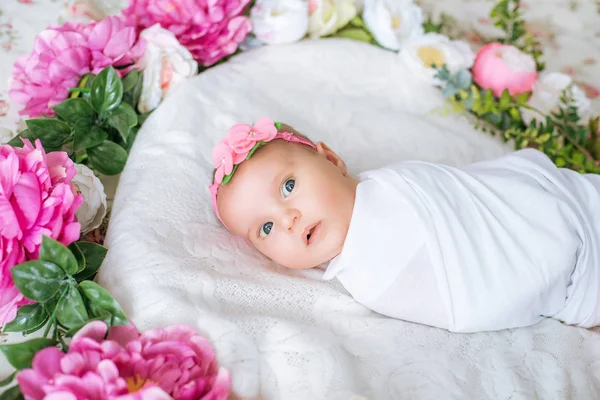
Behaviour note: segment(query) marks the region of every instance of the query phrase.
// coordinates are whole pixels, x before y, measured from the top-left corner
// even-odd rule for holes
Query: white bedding
[[[271,264],[242,241],[232,239],[213,216],[207,186],[211,169],[211,148],[233,123],[267,116],[289,123],[315,140],[325,140],[347,160],[353,172],[378,167],[398,158],[437,161],[458,165],[503,154],[509,148],[470,127],[462,117],[425,114],[430,108],[441,103],[437,91],[418,85],[413,77],[402,75],[395,55],[371,46],[340,40],[323,40],[282,47],[274,46],[243,54],[194,78],[165,102],[143,126],[122,177],[114,205],[107,243],[110,249],[98,280],[117,298],[140,330],[178,322],[193,325],[215,342],[220,361],[232,372],[235,395],[245,398],[286,399],[350,399],[353,395],[374,399],[570,399],[592,399],[600,397],[600,332],[563,326],[558,321],[546,320],[530,328],[478,334],[459,334],[383,317],[357,304],[337,282],[321,282],[323,270],[288,271]]]

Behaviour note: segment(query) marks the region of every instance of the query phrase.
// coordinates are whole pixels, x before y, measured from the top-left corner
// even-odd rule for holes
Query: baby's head
[[[232,127],[228,135],[212,150],[215,166],[215,182],[211,187],[216,212],[226,228],[235,235],[247,238],[261,253],[287,268],[304,269],[315,267],[332,259],[340,253],[344,243],[353,211],[357,180],[347,174],[347,167],[343,160],[322,142],[315,144],[288,126],[263,118],[253,126],[239,124]]]

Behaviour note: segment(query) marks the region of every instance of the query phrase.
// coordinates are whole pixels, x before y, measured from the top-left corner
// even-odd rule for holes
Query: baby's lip
[[[318,238],[321,225],[321,221],[318,222],[307,227],[303,232],[303,237],[306,245],[309,245],[315,242]],[[310,239],[309,237],[310,234]]]

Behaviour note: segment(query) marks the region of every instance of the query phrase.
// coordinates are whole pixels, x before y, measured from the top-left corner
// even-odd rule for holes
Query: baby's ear
[[[318,154],[324,157],[338,168],[342,174],[342,175],[347,176],[347,167],[345,162],[332,150],[323,142],[318,142],[316,146]]]

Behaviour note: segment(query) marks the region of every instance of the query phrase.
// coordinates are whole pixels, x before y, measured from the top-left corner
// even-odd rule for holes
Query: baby
[[[323,279],[336,277],[357,301],[377,312],[392,317],[460,332],[495,330],[533,325],[549,316],[569,324],[588,327],[600,325],[600,177],[557,168],[544,154],[534,150],[523,150],[501,158],[458,168],[423,162],[404,162],[350,177],[345,162],[323,142],[314,143],[288,126],[263,117],[253,125],[236,124],[213,151],[215,168],[214,183],[210,186],[216,215],[230,232],[247,239],[263,254],[284,267],[306,269],[328,263]]]

